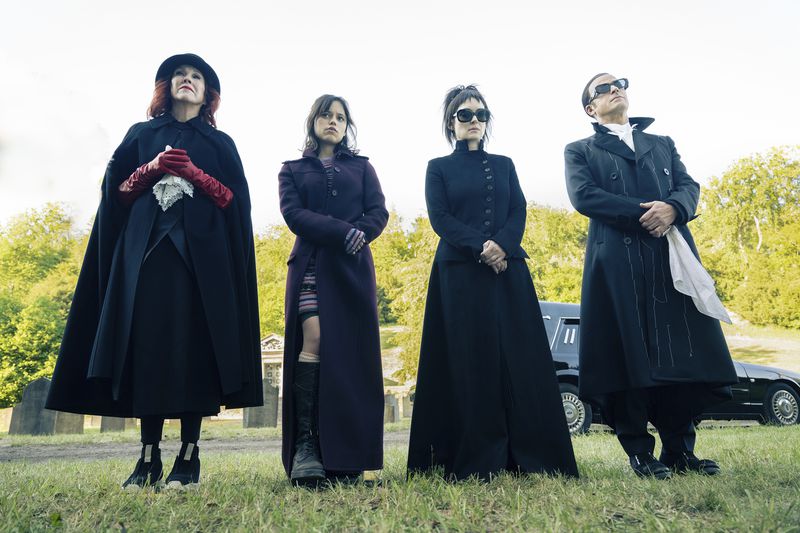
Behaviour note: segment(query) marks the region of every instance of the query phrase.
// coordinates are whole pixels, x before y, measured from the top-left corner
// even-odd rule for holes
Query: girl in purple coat
[[[388,221],[388,213],[375,170],[366,158],[355,152],[355,127],[346,101],[339,96],[323,95],[315,101],[306,121],[307,134],[302,158],[285,162],[279,174],[280,207],[287,225],[297,237],[289,258],[285,306],[284,390],[283,407],[283,463],[292,482],[299,485],[314,485],[327,478],[358,477],[362,471],[382,469],[383,392],[375,275],[369,244],[380,235]]]

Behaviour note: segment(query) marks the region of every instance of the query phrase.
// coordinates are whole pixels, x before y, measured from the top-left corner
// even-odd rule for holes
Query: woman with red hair
[[[198,443],[202,417],[218,413],[222,404],[230,408],[261,405],[262,400],[255,264],[249,193],[240,159],[232,139],[217,129],[214,116],[220,100],[220,82],[214,70],[196,54],[181,54],[166,59],[157,70],[154,95],[148,113],[150,120],[132,126],[108,164],[102,186],[102,195],[67,323],[46,407],[62,411],[141,419],[142,452],[134,470],[122,487],[140,488],[161,483],[162,469],[159,446],[165,418],[181,419],[181,448],[165,483],[178,488],[198,483],[200,470]]]

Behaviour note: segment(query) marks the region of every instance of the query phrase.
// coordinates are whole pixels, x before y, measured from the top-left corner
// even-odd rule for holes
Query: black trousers
[[[162,438],[163,425],[166,418],[155,416],[141,417],[141,442],[144,444],[158,444]],[[180,417],[181,423],[181,441],[186,442],[197,443],[199,439],[202,421],[202,415],[196,414],[186,414]]]
[[[685,399],[692,394],[682,385],[624,390],[608,395],[603,406],[605,419],[614,430],[623,448],[628,455],[653,453],[656,439],[648,432],[647,426],[649,421],[657,429],[662,443],[662,453],[675,454],[683,452],[693,452],[696,436],[693,420],[696,409]]]

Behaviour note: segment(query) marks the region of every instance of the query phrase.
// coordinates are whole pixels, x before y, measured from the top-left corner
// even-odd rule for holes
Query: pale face
[[[478,121],[477,117],[473,116],[470,122],[461,122],[455,117],[451,117],[451,124],[456,140],[477,143],[483,138],[486,130],[486,123]],[[462,109],[468,109],[474,112],[485,107],[483,103],[476,99],[470,98],[463,103],[456,111],[457,112]]]
[[[171,80],[171,96],[174,101],[181,102],[188,104],[203,105],[205,98],[205,81],[201,72],[193,67],[188,65],[182,65],[174,70]]]
[[[341,142],[345,135],[347,126],[347,118],[344,107],[338,100],[334,100],[327,111],[324,111],[316,117],[314,124],[314,131],[316,136],[320,143],[332,145],[337,145]]]
[[[609,93],[600,94],[589,103],[586,109],[588,114],[592,116],[602,123],[604,122],[603,118],[616,115],[626,115],[628,107],[628,101],[626,91],[617,87],[612,85]],[[610,83],[618,79],[614,76],[609,74],[600,77],[593,81],[589,88],[589,94],[593,96],[596,86],[605,83]]]

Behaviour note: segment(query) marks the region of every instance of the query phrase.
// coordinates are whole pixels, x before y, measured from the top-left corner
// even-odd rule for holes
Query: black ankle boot
[[[160,454],[160,450],[157,444],[148,444],[143,446],[141,456],[137,462],[133,472],[123,484],[122,488],[128,490],[138,490],[150,486],[158,486],[163,476],[163,468]]]
[[[315,485],[325,479],[325,472],[321,461],[317,425],[317,412],[319,369],[319,363],[309,363],[297,362],[295,369],[295,376],[293,389],[295,418],[296,427],[294,447],[295,449],[290,477],[293,484],[300,485]]]
[[[178,489],[191,487],[199,484],[200,468],[199,449],[196,443],[183,443],[179,452],[176,458],[171,471],[166,480],[166,488]]]

